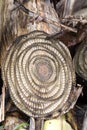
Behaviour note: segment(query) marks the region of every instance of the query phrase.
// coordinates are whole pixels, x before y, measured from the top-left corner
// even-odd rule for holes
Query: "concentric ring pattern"
[[[83,41],[79,47],[78,48],[74,58],[75,69],[78,75],[82,77],[83,79],[87,80],[87,41]]]
[[[63,109],[69,98],[71,90],[75,83],[75,75],[74,70],[72,64],[72,60],[69,51],[65,45],[59,41],[53,40],[54,39],[47,40],[46,38],[48,34],[45,33],[41,31],[34,31],[26,35],[18,37],[15,42],[11,45],[7,51],[6,57],[5,58],[2,64],[2,69],[3,79],[5,83],[9,88],[10,94],[13,101],[18,108],[25,113],[30,116],[32,116],[36,118],[39,117],[44,117],[44,118],[54,114],[59,115],[60,111],[62,112],[60,113],[64,113]]]

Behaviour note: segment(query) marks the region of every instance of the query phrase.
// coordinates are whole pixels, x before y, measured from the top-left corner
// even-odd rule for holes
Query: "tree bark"
[[[39,30],[44,31],[50,34],[54,33],[59,32],[60,29],[58,16],[56,12],[52,6],[50,2],[50,0],[24,0],[26,1],[20,0],[11,0],[5,1],[7,0],[1,0],[0,5],[0,54],[1,56],[0,63],[3,58],[4,60],[4,57],[6,50],[9,46],[14,40],[16,38],[21,35],[28,33],[35,30]]]

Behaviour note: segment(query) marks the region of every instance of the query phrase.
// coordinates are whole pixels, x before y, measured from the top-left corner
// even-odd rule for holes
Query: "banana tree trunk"
[[[37,130],[38,125],[38,130],[42,128],[41,126],[41,122],[40,118],[45,118],[46,119],[59,116],[63,114],[73,107],[79,95],[77,90],[75,87],[75,73],[73,68],[72,61],[68,48],[63,44],[59,41],[52,39],[45,39],[50,34],[54,34],[59,32],[61,28],[60,27],[58,16],[56,12],[50,2],[50,0],[8,0],[8,2],[5,0],[1,0],[0,17],[0,43],[1,67],[3,75],[3,80],[5,85],[8,85],[11,97],[13,101],[19,109],[25,113],[29,116],[34,117],[30,119],[30,124],[34,123],[30,126],[30,130]],[[38,122],[35,127],[35,121]],[[38,30],[36,32],[33,30]],[[33,33],[29,33],[33,31]]]

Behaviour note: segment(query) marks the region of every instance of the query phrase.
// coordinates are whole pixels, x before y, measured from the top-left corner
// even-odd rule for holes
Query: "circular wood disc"
[[[81,44],[77,50],[76,55],[75,53],[74,61],[76,73],[84,79],[87,80],[87,41],[82,43]]]
[[[62,42],[51,39],[50,40],[46,40],[46,36],[49,35],[45,33],[40,31],[34,31],[26,35],[18,37],[15,41],[9,48],[7,52],[6,56],[2,64],[2,67],[3,79],[5,83],[9,88],[10,94],[13,101],[19,109],[28,115],[36,118],[39,117],[45,117],[43,118],[51,117],[54,113],[54,116],[58,116],[60,113],[64,113],[70,108],[69,104],[65,111],[64,107],[68,100],[72,88],[75,84],[75,75],[74,70],[72,64],[72,60],[68,49]]]

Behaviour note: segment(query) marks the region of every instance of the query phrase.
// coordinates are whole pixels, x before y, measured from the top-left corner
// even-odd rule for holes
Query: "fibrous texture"
[[[70,95],[70,93],[75,84],[75,75],[74,70],[72,65],[72,61],[68,48],[61,42],[57,40],[50,38],[50,40],[49,40],[45,38],[49,35],[48,34],[41,31],[34,31],[30,33],[29,34],[18,37],[11,45],[8,49],[5,57],[2,63],[2,71],[4,83],[9,87],[10,94],[13,101],[19,109],[28,115],[36,118],[38,117],[42,117],[46,118],[52,116],[57,116],[61,113],[65,113],[70,107],[71,104],[70,101],[66,109],[66,105],[69,99]]]
[[[74,61],[76,73],[84,79],[87,80],[87,41],[83,41],[79,47],[78,48],[74,58]]]

